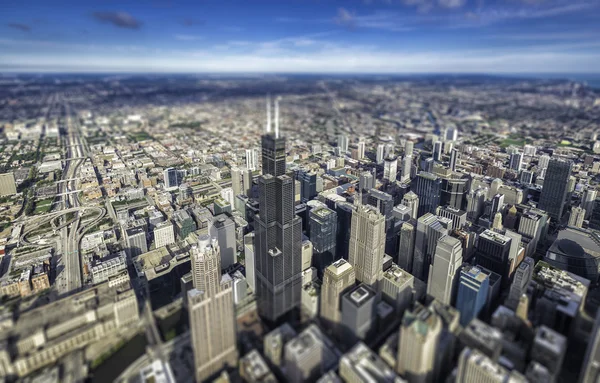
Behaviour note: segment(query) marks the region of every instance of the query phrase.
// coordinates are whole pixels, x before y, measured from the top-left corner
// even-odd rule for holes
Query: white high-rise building
[[[242,173],[241,169],[236,166],[232,166],[230,170],[232,186],[230,187],[232,188],[234,197],[241,194],[246,194],[243,192],[243,188]]]
[[[341,319],[340,307],[341,297],[345,291],[355,285],[355,274],[354,269],[351,264],[343,259],[340,259],[327,267],[324,272],[323,281],[321,289],[320,313],[321,317],[326,324],[330,326],[334,332]]]
[[[404,196],[402,200],[402,205],[408,206],[411,212],[411,215],[410,215],[412,219],[416,219],[418,218],[418,214],[419,198],[415,192],[411,191],[404,195]]]
[[[405,155],[401,162],[401,170],[400,181],[403,183],[410,181],[411,176],[412,160],[412,156]]]
[[[466,347],[461,353],[459,358],[457,375],[456,380],[457,383],[468,383],[472,382],[483,383],[496,383],[500,382],[513,383],[524,383],[528,381],[525,377],[515,370],[511,372],[495,362],[479,350]]]
[[[223,188],[220,193],[221,197],[226,201],[227,201],[232,208],[235,206],[235,196],[234,191],[232,187],[226,187],[228,188]]]
[[[365,153],[366,143],[362,139],[358,141],[357,147],[358,145],[358,157],[359,159],[363,159],[365,157]]]
[[[158,248],[175,243],[175,236],[174,229],[173,225],[171,221],[165,221],[157,224],[154,229],[153,234],[154,232],[154,238],[155,248]]]
[[[461,242],[456,238],[448,236],[444,236],[438,240],[432,266],[430,269],[429,278],[427,286],[427,293],[446,305],[450,305],[452,302],[459,271],[463,261],[462,253],[463,253]]]
[[[347,136],[345,135],[341,135],[339,136],[338,137],[338,141],[337,143],[339,148],[342,153],[342,154],[347,152],[348,150],[349,144],[349,140]]]
[[[349,246],[349,262],[354,268],[357,280],[372,287],[376,287],[377,281],[381,278],[385,244],[385,218],[375,207],[367,205],[359,205],[352,214],[351,232]]]
[[[196,381],[203,381],[227,366],[235,367],[238,359],[235,316],[232,280],[228,274],[221,275],[221,257],[217,240],[203,234],[199,239],[198,244],[191,248],[191,254],[193,289],[188,292],[188,301],[191,341],[194,357],[195,375]]]
[[[394,156],[394,158],[386,158],[384,161],[384,174],[383,178],[392,182],[396,180],[397,174],[397,160]]]
[[[597,190],[592,187],[588,187],[583,194],[581,202],[581,206],[585,211],[585,219],[589,219],[595,207],[595,202],[597,195]]]
[[[443,323],[441,318],[435,313],[421,306],[414,311],[410,311],[405,312],[400,330],[399,342],[396,365],[396,371],[409,381],[428,382],[435,381],[437,374],[438,367],[436,361],[436,357],[439,351],[438,347],[443,329]]]
[[[573,227],[582,228],[584,219],[586,214],[586,210],[580,207],[573,207],[571,210],[568,225]]]
[[[376,163],[378,164],[382,164],[385,156],[385,145],[383,144],[379,144],[377,145],[376,154]]]
[[[250,169],[252,171],[256,171],[258,168],[258,149],[254,148],[250,149],[246,149],[245,154],[246,152],[246,168]]]

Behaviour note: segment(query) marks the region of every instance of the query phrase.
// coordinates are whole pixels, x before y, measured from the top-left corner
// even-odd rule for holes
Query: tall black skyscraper
[[[568,190],[568,183],[572,168],[572,162],[556,159],[549,160],[549,162],[544,181],[539,203],[539,208],[546,211],[551,218],[556,221],[559,221],[562,216],[566,197]]]
[[[286,154],[285,147],[286,145],[285,138],[276,136],[268,133],[262,136],[262,174],[270,174],[276,177],[277,176],[285,174],[286,166]]]
[[[317,207],[310,210],[309,226],[310,232],[309,237],[313,245],[314,254],[313,258],[313,262],[317,269],[320,276],[322,276],[324,269],[336,260],[336,245],[338,221],[336,212],[330,209],[323,207]]]
[[[293,178],[285,174],[285,138],[279,137],[278,128],[278,109],[276,104],[275,134],[271,134],[269,123],[267,127],[267,134],[262,136],[262,157],[263,175],[258,179],[259,193],[259,215],[255,217],[255,259],[256,291],[259,315],[270,321],[275,321],[283,315],[300,304],[302,279],[302,221],[295,213],[295,182]]]
[[[413,181],[414,192],[419,198],[418,213],[417,218],[427,213],[435,214],[437,208],[440,204],[441,198],[441,192],[442,180],[434,174],[427,172],[420,172]]]

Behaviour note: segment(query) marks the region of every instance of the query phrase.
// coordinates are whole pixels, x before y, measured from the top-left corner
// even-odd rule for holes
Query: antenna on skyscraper
[[[279,97],[276,97],[275,102],[275,137],[279,139]]]
[[[267,94],[266,101],[267,122],[266,129],[266,133],[270,133],[271,129],[271,119],[270,100],[270,94]]]

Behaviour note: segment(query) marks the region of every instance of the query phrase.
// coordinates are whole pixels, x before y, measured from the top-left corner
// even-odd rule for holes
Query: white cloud
[[[176,34],[174,35],[175,39],[182,41],[195,41],[204,39],[204,37],[202,36],[197,35],[181,34]]]
[[[439,5],[444,8],[454,9],[463,7],[466,3],[466,0],[438,0]]]
[[[175,51],[164,54],[128,54],[111,58],[101,54],[95,55],[85,55],[73,54],[66,55],[0,54],[0,70],[71,71],[92,72],[96,71],[119,72],[182,72],[255,73],[420,73],[519,73],[527,72],[546,73],[554,72],[585,73],[593,72],[600,57],[600,53],[587,53],[552,51],[550,48],[544,49],[513,51],[495,49],[445,52],[395,52],[379,50],[374,48],[350,46],[348,47],[333,46],[315,51],[304,53],[294,53],[286,52],[282,54],[235,53],[210,51],[201,51],[190,53]]]

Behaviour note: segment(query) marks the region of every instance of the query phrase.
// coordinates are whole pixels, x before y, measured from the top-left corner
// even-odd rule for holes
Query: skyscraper
[[[485,305],[487,300],[489,285],[489,275],[483,272],[478,267],[469,265],[463,268],[460,273],[460,278],[456,300],[456,307],[460,312],[460,324],[464,327],[472,320],[477,317]]]
[[[451,220],[441,217],[436,216],[428,212],[417,220],[417,229],[416,233],[412,272],[414,276],[422,281],[426,281],[428,277],[431,260],[436,250],[438,240],[445,235],[449,235],[451,226]]]
[[[409,222],[403,222],[400,232],[398,258],[397,262],[400,267],[408,272],[412,272],[413,266],[414,253],[415,237],[415,228],[413,224]]]
[[[221,257],[221,265],[224,270],[237,262],[236,252],[237,253],[236,243],[235,224],[233,220],[223,213],[214,217],[209,228],[209,234],[218,241]]]
[[[547,212],[550,217],[558,222],[562,216],[566,198],[568,191],[568,182],[571,175],[572,166],[572,162],[552,158],[549,162],[545,177],[538,207]]]
[[[336,258],[337,219],[336,212],[325,207],[316,207],[311,210],[309,216],[309,237],[313,245],[313,255],[314,263],[321,276],[326,267],[333,263]]]
[[[477,264],[482,266],[502,276],[502,284],[504,285],[508,282],[509,272],[509,260],[511,244],[511,238],[507,236],[500,234],[490,230],[486,230],[478,237],[476,260]]]
[[[246,163],[246,168],[252,171],[256,171],[258,168],[258,149],[254,148],[250,148],[252,149],[246,149],[245,151]]]
[[[435,211],[440,204],[441,192],[441,179],[432,173],[424,172],[420,172],[413,181],[414,191],[419,199],[418,217],[420,217],[426,213],[435,213]]]
[[[164,170],[163,174],[165,186],[166,189],[174,188],[180,185],[183,178],[183,175],[181,171],[177,169],[173,168],[168,168]]]
[[[395,181],[397,176],[397,159],[396,157],[392,157],[390,158],[386,158],[384,161],[384,172],[383,179],[387,180],[391,182]]]
[[[133,258],[148,251],[146,233],[143,227],[135,227],[129,228],[125,230],[125,241],[127,246],[126,250],[130,258]]]
[[[301,185],[300,193],[301,195],[301,200],[304,202],[311,200],[317,195],[317,190],[316,186],[317,180],[317,175],[315,172],[301,171],[298,174],[297,178]]]
[[[380,143],[380,144],[377,145],[376,152],[376,163],[378,164],[382,164],[384,160],[385,154],[385,144]]]
[[[569,218],[568,225],[573,227],[582,228],[585,215],[586,215],[586,211],[583,208],[576,206],[571,209],[571,210]]]
[[[241,194],[246,194],[243,191],[242,174],[241,170],[237,166],[233,166],[230,170],[232,186],[230,187],[232,188],[234,197]]]
[[[401,170],[400,181],[403,183],[410,181],[412,165],[412,156],[406,155],[402,158],[401,165]]]
[[[349,254],[349,262],[354,267],[357,280],[366,284],[372,287],[376,285],[378,279],[382,271],[385,243],[385,218],[376,208],[366,205],[358,205],[352,215],[351,232]]]
[[[336,253],[337,251],[336,259],[348,259],[351,233],[352,216],[355,206],[347,202],[339,202],[335,204],[335,209],[338,219],[338,231],[336,243]]]
[[[456,380],[457,383],[468,383],[472,382],[483,383],[495,383],[499,382],[524,383],[528,380],[515,370],[511,372],[489,358],[479,350],[466,347],[461,352],[458,363],[458,370]]]
[[[598,310],[595,319],[593,330],[588,339],[588,343],[580,375],[580,383],[596,383],[600,377],[600,310]]]
[[[517,152],[510,155],[509,166],[509,168],[518,172],[521,170],[522,166],[523,158],[523,154],[518,152]]]
[[[371,189],[375,187],[375,179],[372,173],[368,171],[365,171],[360,174],[359,181],[359,188],[361,193],[364,193]]]
[[[433,151],[432,156],[434,161],[436,162],[440,162],[442,158],[442,154],[443,142],[441,141],[436,141],[433,145]]]
[[[593,187],[588,186],[583,194],[581,202],[581,206],[585,211],[585,219],[589,219],[593,212],[595,207],[595,202],[597,195],[597,190]]]
[[[443,329],[443,324],[441,318],[426,307],[419,306],[413,311],[406,311],[403,317],[400,332],[396,366],[396,371],[410,382],[431,382],[436,381],[438,369],[436,361],[436,357],[439,353],[438,347]]]
[[[320,315],[324,322],[336,333],[337,327],[341,318],[340,313],[341,295],[355,285],[355,274],[354,269],[351,264],[344,260],[340,259],[327,267],[324,272],[323,281],[321,289],[321,306]]]
[[[402,204],[410,208],[411,210],[411,218],[416,220],[420,217],[418,213],[419,207],[419,197],[413,192],[411,191],[404,195],[404,196],[402,200]]]
[[[427,287],[427,293],[444,304],[449,305],[453,303],[453,297],[455,292],[456,282],[458,278],[458,273],[462,264],[463,259],[462,254],[462,244],[458,239],[445,235],[438,240],[437,245],[433,259],[433,263],[430,269],[429,277]]]
[[[343,154],[347,152],[348,151],[349,141],[348,137],[345,135],[341,135],[339,136],[338,137],[337,145],[340,149],[340,150]]]
[[[302,279],[302,220],[295,215],[295,183],[293,179],[285,174],[285,139],[278,136],[278,126],[276,120],[276,129],[274,135],[270,133],[270,126],[267,127],[267,134],[262,136],[263,168],[263,175],[258,179],[259,191],[259,214],[255,218],[255,229],[256,293],[259,313],[264,318],[270,321],[275,321],[283,315],[300,304]]]
[[[459,153],[458,149],[454,148],[451,151],[449,166],[450,170],[452,171],[456,171],[456,167],[458,162],[459,154]]]
[[[221,275],[220,251],[216,239],[212,239],[207,235],[201,235],[197,244],[191,250],[193,289],[188,292],[188,302],[192,349],[193,348],[196,381],[203,381],[226,366],[234,367],[237,363],[238,354],[237,347],[234,304],[233,299],[232,279],[227,274]]]
[[[506,306],[514,311],[517,309],[521,296],[527,292],[527,288],[532,277],[534,268],[534,262],[532,258],[526,257],[519,265],[515,271],[508,298],[505,303]]]

